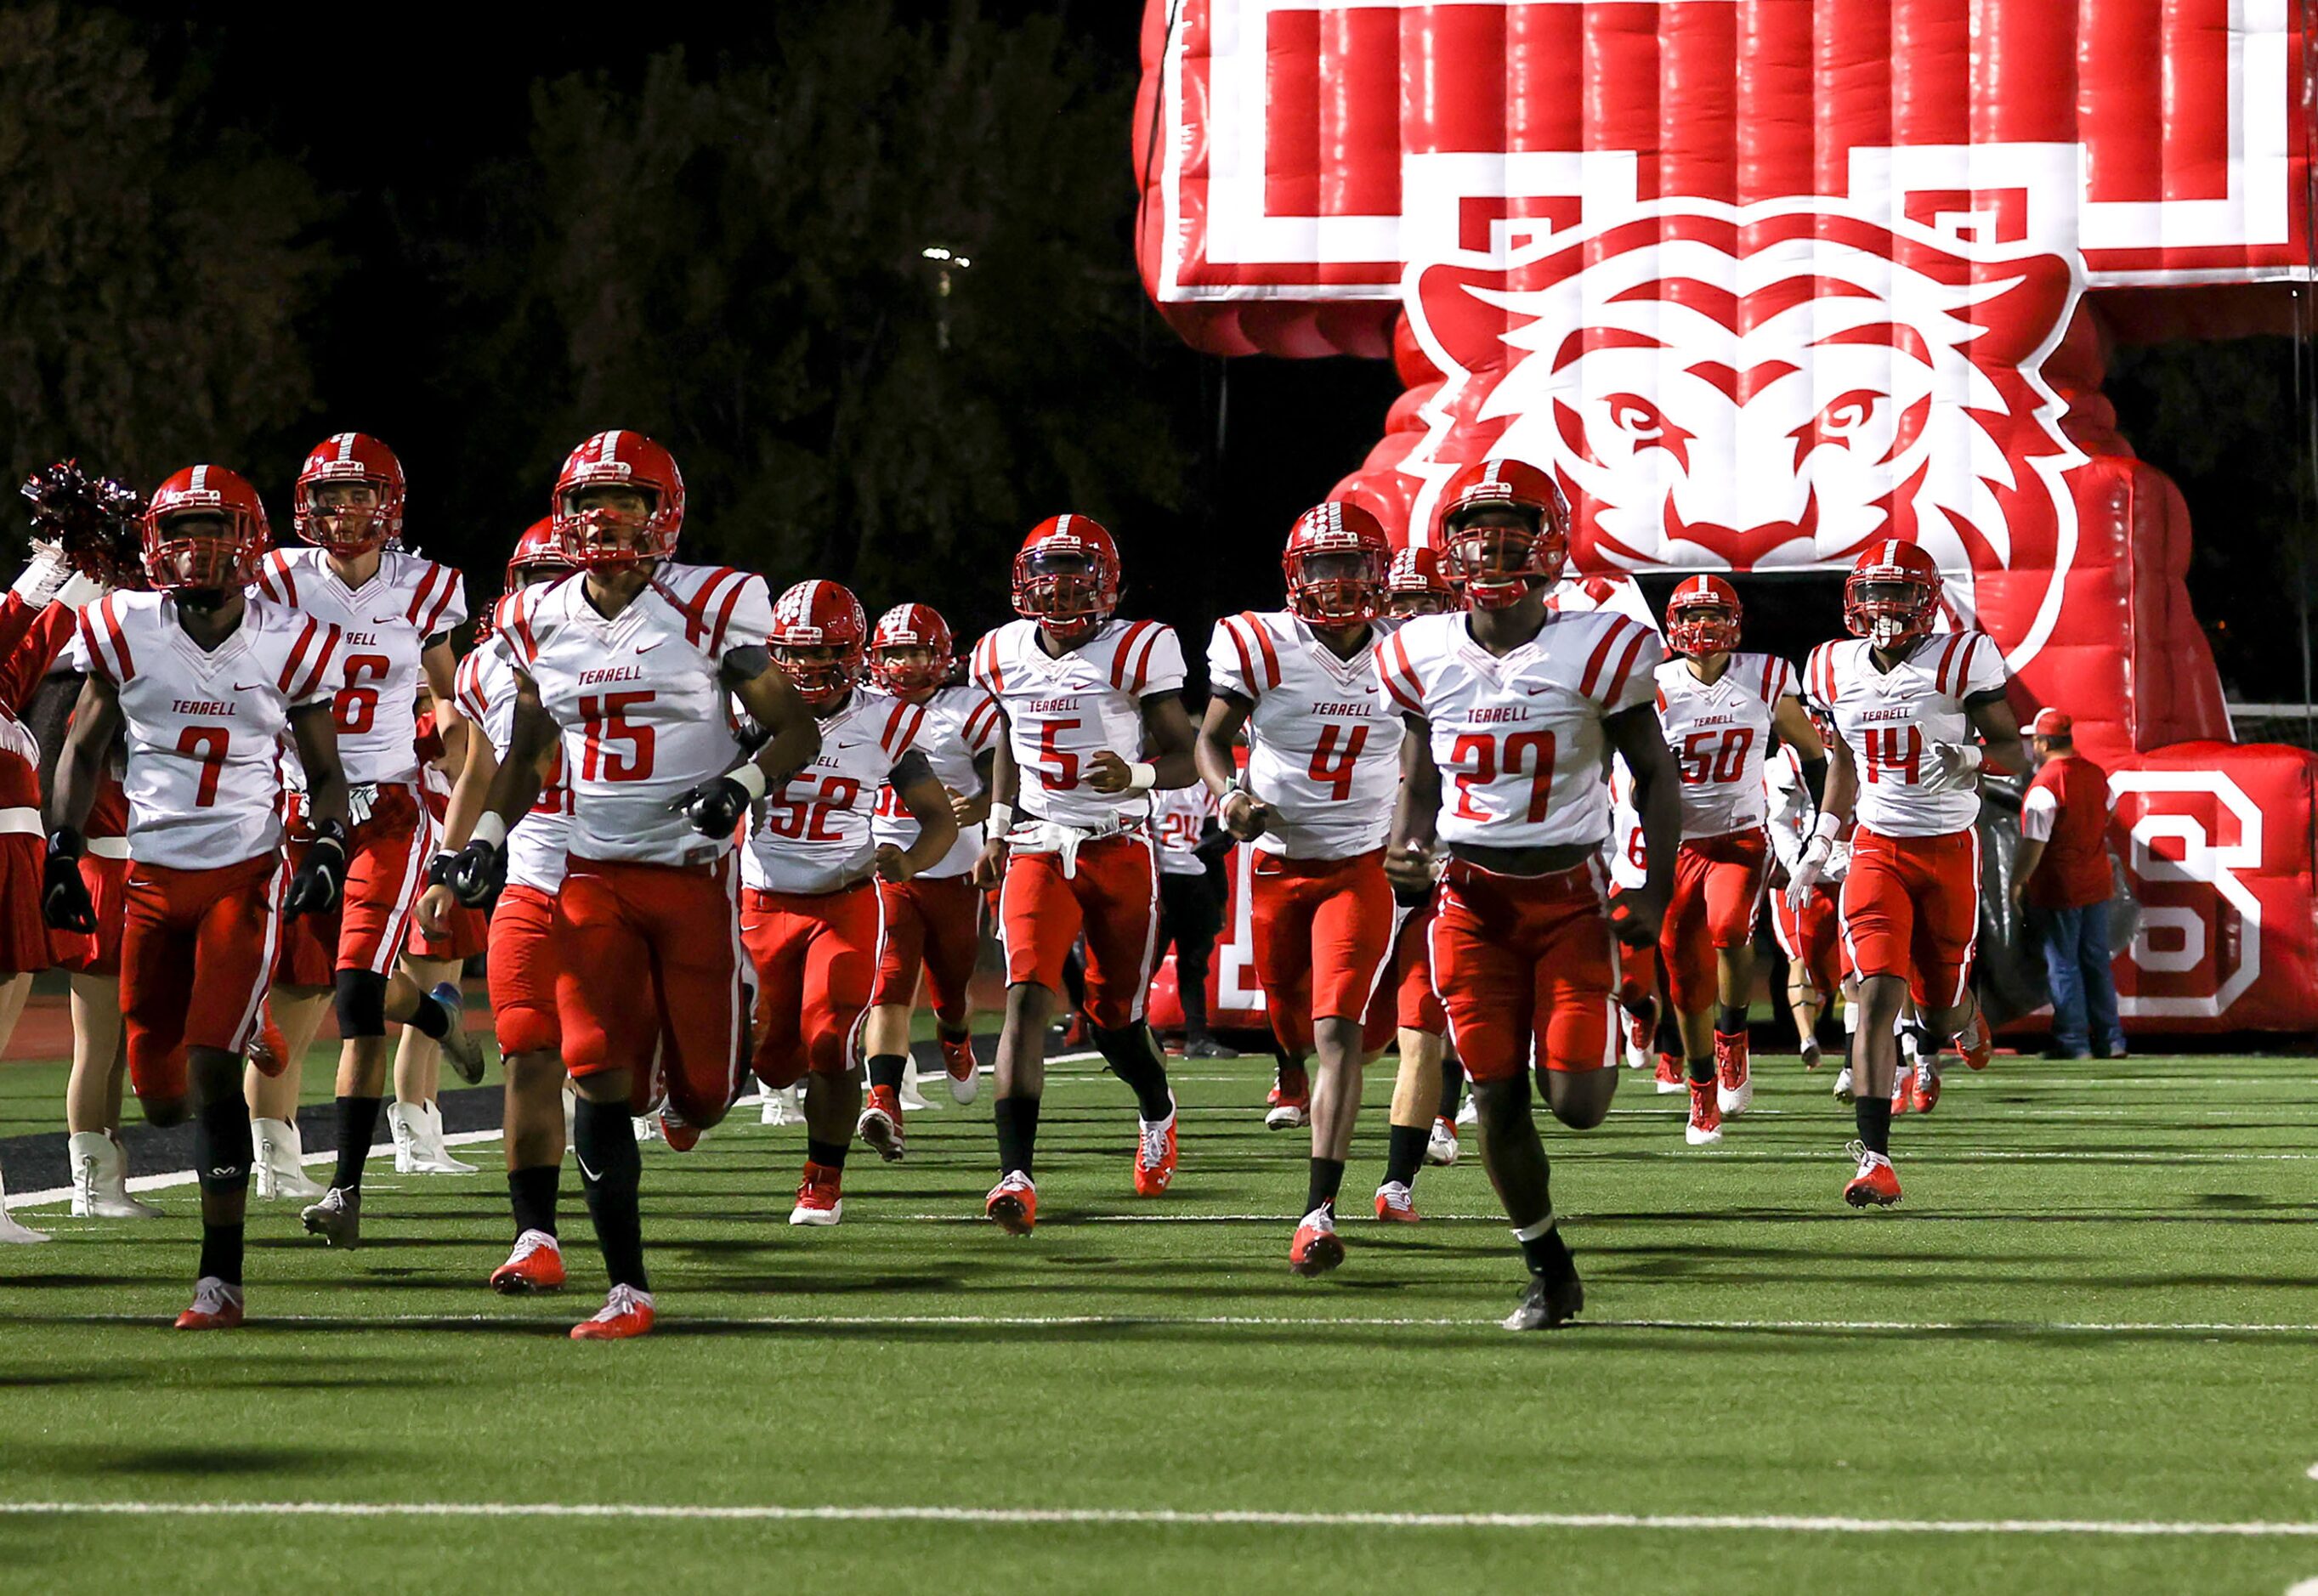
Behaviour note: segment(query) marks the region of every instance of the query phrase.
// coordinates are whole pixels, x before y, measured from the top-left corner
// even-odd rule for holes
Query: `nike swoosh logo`
[[[371,623],[376,626],[384,626],[395,624],[403,620],[403,616],[391,615],[386,617],[373,617]]]
[[[637,645],[634,651],[639,656],[651,651],[662,644],[667,639],[660,639],[649,643]]]
[[[240,684],[237,682],[234,686],[234,691],[240,693],[253,693],[260,690],[259,686]]]
[[[1531,696],[1536,696],[1551,690],[1550,686],[1544,686],[1525,687],[1524,692]]]
[[[590,1181],[600,1182],[600,1175],[587,1165],[584,1156],[574,1148],[574,1156],[585,1178]]]

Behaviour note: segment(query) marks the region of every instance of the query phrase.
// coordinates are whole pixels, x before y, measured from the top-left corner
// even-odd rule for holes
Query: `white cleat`
[[[125,1153],[121,1144],[105,1132],[74,1133],[67,1138],[73,1191],[70,1212],[73,1217],[134,1220],[161,1217],[160,1211],[134,1198],[127,1191]]]
[[[1459,1126],[1476,1125],[1478,1122],[1478,1110],[1476,1101],[1469,1092],[1453,1122]]]
[[[905,1113],[927,1109],[930,1106],[921,1094],[919,1071],[913,1057],[905,1063],[903,1080],[899,1093],[899,1104]]]
[[[1460,1152],[1460,1143],[1452,1122],[1437,1116],[1430,1131],[1424,1159],[1425,1164],[1434,1167],[1448,1167],[1457,1163]]]
[[[439,1045],[445,1059],[451,1064],[455,1073],[469,1085],[480,1084],[484,1073],[484,1060],[479,1039],[465,1028],[463,994],[454,982],[446,982],[437,984],[429,995],[448,1011],[451,1026]]]
[[[1852,1069],[1846,1065],[1840,1070],[1835,1079],[1831,1094],[1838,1102],[1848,1104],[1854,1101],[1853,1073]]]
[[[6,1214],[4,1202],[5,1193],[4,1179],[0,1179],[0,1244],[30,1244],[48,1242],[51,1239],[45,1233],[30,1228],[17,1222]]]
[[[308,1233],[320,1236],[331,1246],[351,1247],[360,1244],[360,1195],[358,1190],[334,1187],[327,1189],[320,1200],[301,1211],[301,1223]]]
[[[635,1140],[640,1145],[660,1138],[660,1132],[656,1115],[632,1117],[633,1133]]]
[[[766,1125],[776,1126],[802,1124],[804,1118],[802,1102],[797,1087],[792,1087],[776,1090],[768,1089],[763,1093],[764,1105],[761,1114],[761,1123]]]
[[[320,1197],[328,1188],[304,1173],[301,1136],[295,1122],[257,1116],[251,1121],[256,1144],[254,1164],[257,1197],[262,1199],[282,1199],[310,1202]]]

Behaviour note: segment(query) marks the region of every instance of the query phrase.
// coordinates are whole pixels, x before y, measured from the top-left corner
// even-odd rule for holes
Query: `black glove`
[[[58,929],[86,935],[96,931],[94,907],[79,868],[79,860],[85,847],[80,831],[67,826],[49,834],[45,859],[41,910],[45,924]]]
[[[720,838],[730,837],[751,802],[747,788],[728,775],[690,788],[669,803],[670,811],[683,814],[694,829],[705,836]]]
[[[481,838],[473,838],[448,862],[442,879],[462,905],[474,910],[488,906],[505,883],[508,861],[504,846]]]
[[[1429,886],[1415,889],[1396,886],[1392,889],[1396,902],[1400,907],[1414,910],[1423,909],[1432,902],[1434,895],[1434,887]]]
[[[316,833],[291,881],[283,901],[284,913],[292,918],[310,913],[327,913],[339,903],[349,858],[346,827],[335,820],[321,821],[315,829]]]

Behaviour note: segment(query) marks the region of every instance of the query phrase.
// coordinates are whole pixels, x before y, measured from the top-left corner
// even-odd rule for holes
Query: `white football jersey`
[[[507,844],[508,882],[552,894],[559,890],[566,870],[573,800],[562,749],[559,744],[533,808],[511,829]],[[495,635],[461,660],[456,677],[458,707],[503,760],[511,739],[517,686],[517,673],[499,636]]]
[[[1782,865],[1791,873],[1797,865],[1817,822],[1818,804],[1810,793],[1801,757],[1792,744],[1783,744],[1765,764],[1765,785],[1768,812],[1767,826],[1771,848]],[[1837,843],[1820,867],[1819,882],[1826,886],[1839,883],[1847,870],[1848,843]]]
[[[950,792],[970,797],[983,791],[984,784],[975,761],[996,744],[1002,717],[996,703],[975,686],[955,686],[938,688],[923,707],[925,715],[912,745],[926,758],[936,780]],[[872,830],[873,840],[907,849],[918,838],[919,825],[890,785],[880,786]],[[960,827],[958,840],[937,865],[919,874],[925,879],[948,879],[968,873],[975,864],[984,841],[984,826]]]
[[[1613,886],[1623,890],[1637,889],[1647,883],[1648,849],[1639,811],[1634,802],[1633,779],[1622,755],[1613,754],[1609,778],[1612,811],[1612,829],[1604,847],[1604,856]]]
[[[734,846],[732,838],[704,838],[669,804],[685,792],[731,769],[741,756],[736,720],[718,671],[728,655],[741,647],[763,648],[771,628],[771,604],[763,578],[732,569],[660,563],[650,586],[614,618],[606,620],[588,598],[582,575],[528,587],[502,600],[497,628],[513,661],[535,680],[544,709],[562,729],[563,757],[574,795],[570,854],[585,860],[687,864],[720,857]]]
[[[1784,660],[1761,654],[1733,653],[1723,673],[1712,684],[1699,679],[1686,659],[1669,659],[1656,670],[1657,706],[1667,740],[1680,772],[1684,839],[1712,838],[1761,828],[1765,819],[1763,791],[1764,758],[1772,740],[1772,713],[1780,699],[1795,692],[1792,669]]]
[[[1157,622],[1113,620],[1083,645],[1054,659],[1039,645],[1038,623],[1025,619],[1010,623],[985,635],[974,649],[970,674],[974,684],[999,701],[1008,721],[1011,752],[1020,774],[1016,808],[1026,817],[1096,829],[1146,817],[1152,811],[1148,794],[1134,792],[1104,795],[1084,784],[1083,770],[1091,756],[1105,749],[1131,763],[1139,758],[1144,739],[1143,698],[1180,690],[1186,677],[1181,645],[1174,630]]]
[[[1243,614],[1217,622],[1208,648],[1210,686],[1253,703],[1247,724],[1250,753],[1243,780],[1251,795],[1274,808],[1273,821],[1253,847],[1297,859],[1349,859],[1381,847],[1388,841],[1399,779],[1399,756],[1404,730],[1397,709],[1379,688],[1371,649],[1343,660],[1300,618],[1286,611]],[[1399,623],[1381,620],[1372,626],[1372,641],[1381,641]]]
[[[1537,637],[1500,659],[1473,641],[1463,614],[1416,617],[1405,623],[1376,650],[1381,683],[1398,708],[1429,722],[1431,752],[1442,783],[1436,835],[1445,842],[1509,847],[1602,844],[1611,829],[1606,771],[1610,746],[1602,723],[1609,716],[1649,702],[1662,647],[1654,631],[1613,611],[1550,612]]]
[[[214,650],[205,652],[182,630],[174,600],[165,594],[116,592],[82,609],[79,625],[91,667],[117,691],[125,725],[130,858],[174,869],[202,869],[240,864],[280,847],[282,786],[277,749],[293,708],[328,701],[340,684],[338,630],[319,618],[250,594],[240,626]]]
[[[1154,829],[1159,847],[1158,864],[1163,875],[1203,875],[1208,866],[1196,852],[1205,835],[1207,822],[1217,813],[1217,802],[1203,782],[1181,788],[1155,792]]]
[[[1806,690],[1830,715],[1854,758],[1858,784],[1854,819],[1882,836],[1906,837],[1946,836],[1974,825],[1981,808],[1976,782],[1945,789],[1926,785],[1937,775],[1934,744],[1959,745],[1976,740],[1965,707],[1967,699],[2005,687],[2008,674],[1995,641],[1976,630],[1932,635],[1918,641],[1909,656],[1887,673],[1875,668],[1869,641],[1855,638],[1823,643],[1814,651],[1806,668]]]
[[[813,762],[753,805],[749,822],[749,847],[741,862],[743,885],[763,891],[795,893],[824,893],[867,874],[876,847],[873,820],[879,793],[896,763],[910,749],[926,718],[926,710],[874,690],[856,687],[838,712],[818,720],[822,744]]]
[[[337,626],[341,638],[333,713],[342,766],[349,785],[417,782],[419,768],[414,745],[421,655],[428,641],[447,633],[467,618],[462,576],[456,569],[404,551],[383,549],[377,571],[360,587],[348,588],[329,569],[324,551],[310,546],[276,549],[265,557],[255,586],[259,594]]]

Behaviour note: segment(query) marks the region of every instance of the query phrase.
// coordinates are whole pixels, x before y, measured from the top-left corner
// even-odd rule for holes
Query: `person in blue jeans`
[[[2053,1010],[2053,1035],[2048,1058],[2124,1057],[2126,1048],[2119,1017],[2108,938],[2108,905],[2112,886],[2107,834],[2110,806],[2107,773],[2073,748],[2071,717],[2064,711],[2046,708],[2032,721],[2027,740],[2038,768],[2022,800],[2022,839],[2016,853],[2011,896],[2036,911]]]

